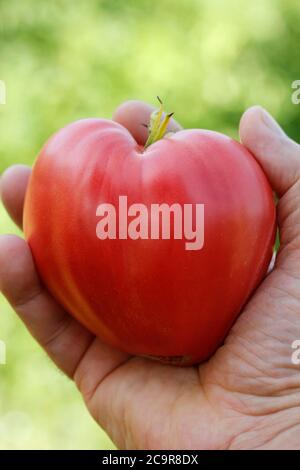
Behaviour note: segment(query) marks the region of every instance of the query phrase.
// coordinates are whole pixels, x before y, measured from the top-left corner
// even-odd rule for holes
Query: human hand
[[[281,240],[281,247],[273,270],[265,279],[248,303],[223,344],[208,362],[197,367],[178,368],[137,357],[131,357],[103,343],[64,311],[44,288],[37,275],[29,248],[25,241],[15,236],[5,235],[0,236],[0,288],[32,334],[58,366],[75,381],[91,414],[107,432],[120,449],[300,449],[300,371],[291,361],[291,343],[300,337],[300,179],[300,146],[289,139],[267,113],[259,107],[249,108],[242,118],[240,126],[241,141],[255,155],[280,198],[277,208]],[[21,227],[23,205],[30,169],[23,166],[16,166],[7,170],[1,180],[2,200],[13,220]],[[145,142],[147,131],[139,124],[147,121],[153,108],[140,102],[127,102],[116,111],[114,119],[126,126],[140,143]],[[179,126],[173,121],[173,130]]]

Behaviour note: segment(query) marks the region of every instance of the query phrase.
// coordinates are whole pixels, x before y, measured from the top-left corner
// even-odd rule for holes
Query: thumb
[[[288,137],[268,112],[259,106],[254,106],[247,110],[241,118],[240,127],[240,137],[243,144],[250,150],[262,167],[273,188],[280,196],[287,192],[296,182],[300,176],[300,146]]]
[[[276,262],[276,267],[284,268],[284,270],[298,276],[300,271],[300,213],[299,209],[300,205],[300,146],[289,138],[270,115],[263,109],[257,106],[246,111],[241,120],[240,127],[240,134],[242,143],[250,150],[261,165],[273,188],[278,194],[280,198],[277,207],[277,217],[280,234],[280,250]],[[300,287],[297,282],[297,289],[300,289]]]

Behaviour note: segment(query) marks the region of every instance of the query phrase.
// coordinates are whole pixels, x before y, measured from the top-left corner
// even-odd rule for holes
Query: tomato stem
[[[166,135],[167,129],[169,122],[174,113],[164,114],[163,105],[162,101],[158,96],[157,98],[159,102],[160,106],[158,110],[153,111],[150,117],[150,122],[148,126],[149,131],[149,135],[145,145],[145,148],[149,147],[153,143],[161,139]]]

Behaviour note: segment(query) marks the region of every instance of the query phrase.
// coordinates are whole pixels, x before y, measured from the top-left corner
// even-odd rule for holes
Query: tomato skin
[[[143,150],[124,127],[112,121],[97,119],[89,119],[76,122],[66,127],[53,136],[43,148],[34,166],[26,197],[24,213],[24,230],[42,280],[53,295],[71,314],[94,333],[108,343],[131,354],[153,356],[164,362],[176,363],[182,365],[196,363],[207,359],[222,342],[245,302],[265,275],[271,258],[275,235],[276,215],[271,188],[258,163],[245,147],[222,134],[201,130],[185,130],[163,139]],[[101,202],[113,203],[117,208],[119,195],[128,195],[128,204],[175,203],[203,203],[205,207],[205,246],[199,251],[185,251],[185,240],[99,240],[96,236],[96,208]]]

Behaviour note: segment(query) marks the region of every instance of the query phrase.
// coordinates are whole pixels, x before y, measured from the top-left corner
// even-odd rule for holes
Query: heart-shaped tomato
[[[133,354],[151,356],[167,362],[190,364],[208,358],[220,344],[248,298],[265,275],[271,258],[275,229],[275,209],[271,187],[256,160],[241,144],[219,133],[201,130],[183,130],[159,140],[146,148],[139,146],[127,129],[112,120],[90,119],[76,122],[61,130],[49,140],[41,152],[33,169],[26,200],[24,217],[25,233],[43,282],[63,307],[95,334],[116,347]],[[162,204],[167,208],[182,208],[182,237],[174,235],[175,214],[170,209],[170,234],[162,235],[162,218],[150,209]],[[190,207],[193,217],[193,233],[198,232],[198,239],[192,240],[185,232],[185,215]],[[160,231],[151,239],[151,225],[161,221]],[[195,226],[197,206],[201,216]],[[136,203],[142,209],[138,219]],[[132,222],[131,235],[127,230]]]

